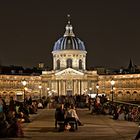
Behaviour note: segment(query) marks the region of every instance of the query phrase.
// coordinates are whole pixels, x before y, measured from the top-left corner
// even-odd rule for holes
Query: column
[[[80,80],[78,80],[78,94],[80,95],[81,94],[80,91]]]
[[[66,79],[64,82],[65,82],[65,97],[67,94],[66,83]]]
[[[82,94],[82,90],[81,87],[82,89],[81,81],[80,79],[79,83],[80,95]]]
[[[57,80],[57,85],[58,97],[60,93],[59,92],[59,80]]]
[[[78,91],[78,80],[76,80],[76,93],[79,94]]]

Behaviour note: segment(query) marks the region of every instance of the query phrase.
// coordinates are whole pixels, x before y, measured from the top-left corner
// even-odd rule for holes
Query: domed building
[[[90,71],[86,70],[86,57],[87,53],[86,48],[83,42],[74,34],[72,24],[68,21],[63,37],[62,37],[56,41],[52,50],[53,62],[53,71],[43,71],[42,74],[37,76],[33,75],[18,75],[12,74],[10,75],[0,74],[0,96],[4,98],[8,104],[10,98],[8,97],[12,97],[16,100],[22,100],[28,97],[32,96],[32,98],[40,98],[43,96],[47,96],[76,95],[89,95],[87,94],[94,95],[99,95],[106,94],[110,100],[125,101],[140,101],[140,74],[130,74],[128,73],[124,74],[120,73],[116,74],[97,74],[97,71]],[[128,67],[132,68],[132,61]]]
[[[47,84],[46,82],[46,87],[50,89],[54,92],[52,93],[55,95],[75,95],[80,94],[78,95],[84,94],[89,92],[90,87],[94,87],[94,89],[97,82],[97,78],[98,76],[96,71],[87,71],[86,68],[86,56],[87,52],[83,41],[82,41],[77,37],[75,35],[73,31],[73,28],[69,20],[65,28],[65,32],[63,36],[55,42],[52,53],[53,55],[53,71],[43,71],[42,78],[43,81],[48,80]]]
[[[59,71],[68,68],[72,68],[76,70],[79,70],[84,71],[86,68],[86,52],[84,44],[79,38],[75,37],[74,32],[73,34],[73,29],[72,25],[68,22],[64,36],[57,41],[56,42],[55,44],[52,52],[53,56],[53,68],[55,71]]]

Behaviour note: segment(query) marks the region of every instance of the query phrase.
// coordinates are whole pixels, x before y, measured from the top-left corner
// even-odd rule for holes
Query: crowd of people
[[[97,114],[112,115],[113,119],[118,120],[123,120],[139,122],[140,120],[140,107],[136,105],[135,106],[131,104],[120,103],[109,101],[105,95],[99,96],[94,97],[96,98],[91,98],[90,96],[86,95],[77,95],[75,96],[56,96],[51,99],[53,101],[50,101],[50,108],[56,108],[57,104],[64,104],[64,108],[66,109],[69,108],[70,105],[74,105],[77,108],[88,108],[91,112],[91,114],[95,113]]]
[[[108,101],[107,97],[103,95],[101,96],[96,96],[96,98],[91,98],[90,96],[86,95],[78,95],[74,96],[57,96],[39,99],[33,101],[31,97],[27,98],[22,102],[16,101],[11,96],[8,105],[6,101],[4,98],[0,97],[0,137],[23,137],[24,135],[21,124],[25,122],[28,123],[30,122],[30,114],[36,114],[39,108],[43,108],[47,106],[49,108],[56,108],[55,111],[55,128],[59,128],[59,131],[69,130],[74,131],[79,128],[77,127],[83,124],[79,118],[76,108],[88,108],[91,112],[91,114],[95,113],[97,114],[112,115],[113,119],[118,120],[123,120],[139,122],[140,120],[140,107],[129,104],[120,103]]]
[[[7,137],[23,137],[24,135],[22,128],[22,123],[30,123],[30,114],[36,114],[38,109],[38,108],[42,108],[46,106],[47,105],[43,99],[37,100],[32,100],[32,98],[31,97],[27,98],[22,102],[16,101],[12,98],[14,97],[10,97],[9,103],[7,103],[5,99],[1,97],[0,98],[0,137],[4,138]]]
[[[105,102],[101,102],[102,98],[103,97],[97,97],[99,98],[97,102],[97,99],[92,99],[91,108],[90,106],[91,114],[95,113],[97,114],[101,114],[112,115],[113,119],[118,120],[124,120],[138,122],[140,121],[140,107],[138,105],[134,105],[126,103],[118,102],[113,102],[106,100],[103,101]]]

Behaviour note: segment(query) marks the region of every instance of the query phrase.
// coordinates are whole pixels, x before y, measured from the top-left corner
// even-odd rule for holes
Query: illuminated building
[[[87,53],[83,42],[78,38],[77,38],[73,32],[73,28],[69,20],[66,26],[66,30],[63,37],[62,37],[57,41],[56,41],[52,52],[53,56],[53,70],[51,71],[43,71],[42,76],[42,82],[46,84],[46,87],[48,87],[54,91],[53,94],[56,95],[80,95],[84,93],[85,91],[87,95],[89,92],[89,88],[92,87],[92,92],[93,92],[96,86],[98,79],[97,71],[87,71],[86,68],[86,55]]]
[[[98,92],[98,95],[105,94],[111,99],[111,86],[110,82],[112,79],[115,81],[114,88],[114,100],[140,100],[140,74],[131,74],[109,75],[98,75],[96,71],[90,71],[86,70],[86,56],[87,52],[83,42],[78,38],[77,38],[73,32],[73,28],[69,20],[66,26],[66,30],[63,36],[55,42],[52,53],[53,57],[53,71],[43,71],[40,76],[6,75],[0,75],[0,95],[5,97],[12,96],[16,99],[23,99],[24,88],[21,82],[26,79],[27,83],[27,90],[25,94],[26,97],[30,96],[34,97],[45,96],[51,96],[72,95],[87,95]],[[42,63],[40,66],[43,67]],[[98,84],[98,89],[96,88]],[[38,87],[41,86],[41,88]]]

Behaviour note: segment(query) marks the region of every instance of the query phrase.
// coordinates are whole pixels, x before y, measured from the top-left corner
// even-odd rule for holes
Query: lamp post
[[[86,95],[88,94],[87,90],[88,92],[87,88],[85,91]]]
[[[22,84],[24,87],[24,92],[23,97],[24,95],[23,99],[24,97],[24,104],[25,102],[25,95],[27,94],[25,94],[27,87],[26,89],[27,81],[23,80],[22,83]]]
[[[112,99],[112,103],[114,99],[114,87],[115,81],[113,80],[111,80],[111,87]]]
[[[47,96],[48,98],[48,93],[50,89],[48,86],[47,91]]]
[[[42,97],[42,91],[41,93],[42,86],[40,85],[38,86],[40,90],[40,100]]]
[[[91,98],[91,93],[92,89],[90,86],[89,91],[89,92]]]
[[[97,91],[97,95],[95,96],[98,96],[99,84],[97,83],[96,87]]]

